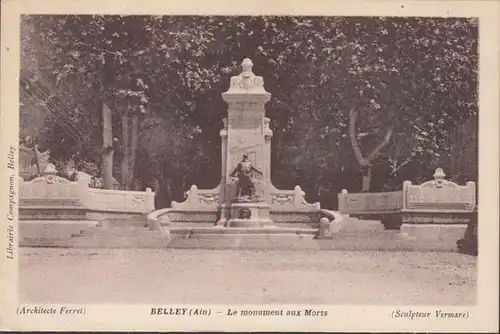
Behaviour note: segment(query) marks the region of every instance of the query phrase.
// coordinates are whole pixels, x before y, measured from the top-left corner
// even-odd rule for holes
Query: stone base
[[[170,233],[172,240],[168,245],[168,248],[205,249],[217,249],[221,250],[228,249],[278,250],[293,250],[318,249],[318,244],[316,239],[317,229],[284,228],[274,227],[224,227],[216,226],[211,228],[171,228]]]
[[[231,219],[228,223],[228,227],[236,228],[239,227],[249,227],[253,228],[266,227],[272,227],[272,223],[273,224],[271,220],[262,220],[242,219]]]
[[[228,227],[247,227],[256,228],[273,226],[273,222],[270,218],[270,209],[269,205],[263,202],[253,202],[249,203],[233,203],[228,206],[223,206],[221,209],[221,219],[216,225]]]
[[[22,246],[26,244],[26,240],[39,239],[69,239],[72,235],[77,234],[84,230],[95,227],[99,224],[97,221],[77,220],[19,220],[19,245]]]
[[[400,233],[409,240],[429,240],[440,243],[442,242],[450,244],[456,244],[457,240],[463,237],[467,226],[460,224],[453,225],[423,224],[403,224],[401,227]]]
[[[19,247],[39,247],[62,248],[98,249],[105,248],[109,249],[114,248],[166,248],[171,240],[170,235],[159,231],[152,231],[147,228],[132,225],[128,226],[122,226],[105,223],[80,229],[78,233],[68,234],[63,235],[59,234],[47,235],[31,235],[23,237],[19,242]]]
[[[25,221],[66,221],[89,220],[87,219],[96,220],[86,216],[88,210],[87,210],[82,207],[64,208],[66,209],[56,208],[25,208],[21,207],[19,210],[19,219]]]
[[[457,252],[456,240],[463,235],[463,229],[451,226],[442,226],[438,228],[431,226],[401,226],[404,232],[384,230],[382,225],[376,221],[369,222],[353,220],[345,223],[337,233],[333,233],[330,238],[321,238],[317,228],[296,228],[270,227],[261,228],[212,226],[208,227],[194,227],[190,228],[175,226],[168,231],[159,231],[133,225],[106,223],[95,226],[79,227],[80,233],[72,236],[68,233],[55,234],[51,233],[40,236],[36,234],[28,235],[20,240],[20,247],[105,248],[163,248],[214,249],[289,250],[376,251],[424,251]]]
[[[477,227],[478,229],[477,223],[472,223],[468,225],[463,238],[457,241],[457,245],[459,252],[463,253],[478,256],[478,242]]]
[[[182,249],[202,249],[225,250],[231,249],[248,250],[319,250],[320,246],[314,236],[314,234],[303,234],[301,235],[288,233],[286,234],[273,234],[265,233],[261,234],[245,233],[217,234],[195,234],[189,237],[176,237],[176,234],[172,235],[172,239],[167,248]]]

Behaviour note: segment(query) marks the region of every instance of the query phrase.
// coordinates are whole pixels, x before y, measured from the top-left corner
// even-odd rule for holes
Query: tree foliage
[[[343,188],[355,191],[360,189],[360,165],[349,139],[349,111],[356,113],[355,134],[362,155],[367,157],[391,130],[389,141],[371,161],[374,176],[371,188],[377,190],[399,187],[404,179],[416,180],[428,176],[431,170],[449,160],[451,135],[455,128],[471,117],[477,117],[477,21],[469,18],[325,17],[105,16],[24,16],[22,22],[22,75],[40,77],[64,103],[64,110],[80,132],[82,145],[69,148],[61,131],[49,131],[48,140],[55,155],[71,152],[82,155],[82,159],[99,160],[100,103],[105,100],[113,111],[117,138],[121,136],[121,117],[141,111],[145,115],[139,122],[136,167],[137,182],[147,185],[160,184],[166,201],[180,198],[190,182],[206,187],[215,186],[220,178],[220,130],[226,107],[220,94],[227,89],[230,76],[238,74],[242,58],[248,57],[253,60],[255,73],[264,77],[266,89],[273,95],[266,107],[274,134],[272,145],[273,180],[279,187],[291,187],[299,181],[314,201],[320,197],[331,208],[335,194]],[[31,104],[23,101],[22,111]],[[464,176],[471,179],[475,173]]]

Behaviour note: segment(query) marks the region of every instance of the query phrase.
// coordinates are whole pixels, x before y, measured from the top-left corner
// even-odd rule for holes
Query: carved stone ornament
[[[145,202],[145,197],[143,196],[137,196],[137,195],[132,197],[132,203],[135,205],[143,205]]]
[[[264,82],[262,76],[256,76],[252,71],[253,63],[249,58],[245,58],[242,62],[242,72],[237,76],[231,77],[230,82],[230,87],[227,93],[245,91],[249,91],[268,94],[264,89]]]
[[[445,186],[446,186],[447,182],[445,179],[446,175],[443,170],[442,168],[437,168],[433,176],[434,178],[434,183],[437,188],[441,188]]]
[[[202,204],[211,204],[218,203],[219,201],[219,195],[215,194],[199,194],[199,202]]]
[[[60,180],[59,179],[56,175],[57,173],[57,171],[54,164],[50,163],[49,163],[45,169],[42,174],[47,184],[51,184],[56,183]]]
[[[293,202],[293,195],[277,194],[272,196],[272,203],[278,203],[281,205],[288,204],[292,204]]]
[[[47,183],[48,184],[53,184],[58,182],[58,177],[54,175],[47,175],[46,177],[45,175],[45,179]]]
[[[54,164],[50,163],[46,165],[46,167],[44,171],[43,170],[43,175],[54,175],[58,172],[57,171]]]

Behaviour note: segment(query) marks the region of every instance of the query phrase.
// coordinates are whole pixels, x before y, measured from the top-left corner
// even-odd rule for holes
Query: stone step
[[[266,235],[286,234],[287,235],[315,235],[319,229],[292,228],[270,227],[255,228],[249,227],[228,227],[230,228],[223,227],[213,226],[211,227],[174,227],[170,228],[170,233],[174,235],[177,234],[185,235],[200,234],[214,234],[218,235],[235,234],[243,234]]]
[[[47,237],[25,237],[19,239],[19,247],[29,247],[52,248],[69,248],[68,241],[72,238],[68,237],[61,238]]]
[[[20,240],[24,238],[67,238],[74,234],[80,233],[81,231],[98,226],[98,221],[80,220],[38,220],[34,221],[28,220],[23,220],[19,222]]]
[[[180,234],[175,235],[162,234],[156,231],[152,231],[138,237],[97,236],[91,237],[86,236],[73,238],[27,238],[20,241],[20,247],[48,247],[81,248],[165,248],[208,249],[244,249],[267,250],[313,250],[336,251],[414,251],[457,252],[456,239],[442,240],[438,241],[426,239],[409,239],[404,234],[393,231],[377,235],[361,237],[357,235],[336,234],[332,239],[314,239],[314,235],[272,234],[197,234],[187,237]]]
[[[167,248],[171,239],[169,235],[163,235],[157,232],[154,233],[144,234],[139,237],[110,236],[106,237],[101,236],[97,237],[84,237],[72,238],[66,242],[72,248]]]
[[[172,235],[172,239],[167,248],[184,249],[215,249],[219,250],[238,249],[263,250],[318,250],[319,246],[313,235],[275,234],[194,234],[188,238],[177,235]]]
[[[127,227],[139,228],[146,227],[147,225],[146,218],[134,218],[124,219],[120,218],[116,219],[106,219],[99,221],[98,225],[99,227],[110,228],[129,228]]]
[[[72,237],[61,238],[49,237],[37,237],[23,238],[22,243],[20,240],[20,246],[25,247],[51,247],[74,248],[158,248],[156,247],[166,248],[171,238],[168,234],[165,234],[158,231],[151,231],[146,228],[101,228],[97,227],[95,228],[87,229],[78,234],[73,235]]]
[[[453,240],[457,241],[463,237],[467,228],[467,225],[461,224],[454,225],[454,224],[445,225],[433,224],[403,224],[400,229],[401,233],[411,240],[434,240],[438,241]]]
[[[213,227],[185,228],[172,228],[170,235],[159,231],[152,231],[145,227],[125,226],[105,227],[107,226],[83,227],[83,231],[70,238],[68,233],[60,235],[49,235],[51,234],[24,236],[19,242],[21,247],[58,247],[81,248],[185,248],[218,249],[303,250],[386,251],[430,251],[457,252],[457,241],[463,237],[465,226],[435,226],[415,225],[407,226],[403,225],[401,231],[386,231],[380,223],[364,224],[360,221],[358,227],[348,224],[342,227],[339,231],[327,239],[315,239],[317,229],[283,228],[276,227],[270,228],[235,228]]]
[[[263,235],[247,234],[228,234],[224,235],[210,234],[197,234],[187,238],[181,235],[165,235],[155,232],[145,236],[138,237],[112,237],[108,238],[96,237],[84,237],[60,239],[56,238],[33,238],[20,241],[20,247],[82,248],[157,248],[208,249],[220,249],[281,250],[291,250],[350,251],[398,251],[439,252],[457,252],[456,240],[450,240],[446,242],[435,242],[427,240],[408,240],[404,235],[392,233],[375,237],[366,237],[339,235],[331,239],[315,239],[309,235],[300,236],[288,234]]]
[[[81,237],[75,238],[55,239],[57,238],[48,239],[36,238],[26,239],[19,245],[22,247],[39,247],[62,248],[112,248],[167,248],[170,241],[170,237],[157,234],[152,234],[146,237],[142,236],[141,238],[119,237],[108,238],[94,237]]]
[[[153,231],[150,231],[148,227],[132,225],[130,226],[125,225],[121,226],[115,226],[111,227],[106,225],[97,225],[97,226],[85,229],[76,234],[72,235],[72,237],[96,237],[100,238],[123,237],[139,237],[148,235]],[[155,233],[155,231],[152,232]]]
[[[343,234],[339,233],[330,239],[315,239],[313,235],[273,234],[274,235],[256,234],[194,234],[188,237],[180,235],[172,235],[172,241],[168,244],[168,248],[197,249],[242,249],[265,250],[299,250],[350,251],[412,251],[457,252],[456,240],[452,239],[445,241],[437,242],[427,239],[421,240],[408,239],[404,234],[393,231],[386,232],[371,236],[367,235],[362,237],[358,234],[351,233],[347,234]]]

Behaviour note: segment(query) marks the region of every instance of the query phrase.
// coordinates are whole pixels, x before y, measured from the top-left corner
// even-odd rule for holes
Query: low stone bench
[[[154,192],[149,188],[144,191],[124,191],[89,188],[90,176],[82,172],[78,172],[78,181],[70,181],[56,175],[57,172],[53,164],[49,164],[41,176],[30,181],[24,181],[19,177],[19,217],[21,229],[21,238],[35,238],[37,234],[42,238],[47,238],[51,235],[60,239],[64,237],[69,238],[72,234],[77,234],[89,227],[105,221],[109,224],[116,225],[136,226],[144,228],[146,223],[146,215],[154,210]]]
[[[370,220],[380,220],[387,229],[399,228],[401,211],[403,208],[403,192],[399,191],[376,193],[348,193],[345,189],[338,196],[340,214],[346,214],[351,217]]]
[[[474,182],[468,182],[464,187],[445,179],[445,174],[441,168],[437,168],[434,175],[434,180],[428,181],[418,185],[414,185],[409,181],[403,182],[403,189],[399,191],[376,193],[349,193],[344,189],[338,196],[340,213],[360,218],[380,220],[387,230],[400,230],[404,226],[406,231],[414,232],[417,227],[421,229],[425,226],[432,228],[445,225],[449,227],[468,225],[468,234],[472,236],[477,224],[476,189]],[[463,239],[472,240],[470,236]],[[467,243],[472,244],[473,240]]]

